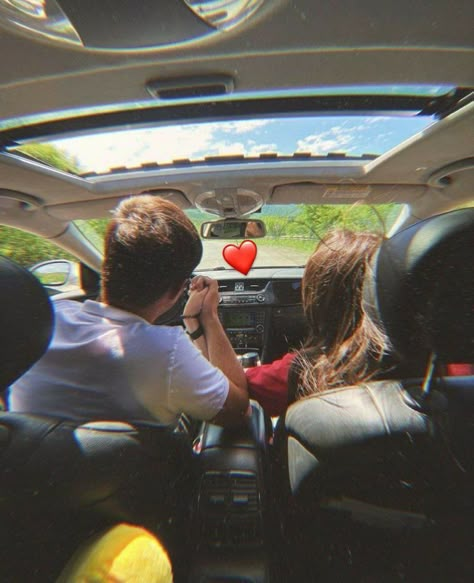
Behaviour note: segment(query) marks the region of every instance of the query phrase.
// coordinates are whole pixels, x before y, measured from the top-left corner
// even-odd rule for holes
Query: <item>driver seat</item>
[[[367,306],[384,325],[404,371],[428,370],[425,378],[400,378],[396,380],[382,380],[325,392],[296,402],[288,410],[284,421],[282,454],[286,471],[284,530],[291,545],[289,569],[295,581],[373,581],[470,580],[474,571],[473,547],[474,425],[474,377],[443,378],[432,374],[431,365],[474,361],[474,273],[472,263],[474,244],[474,209],[465,209],[430,218],[404,230],[383,243],[374,263],[375,276],[366,281]]]
[[[0,581],[54,581],[74,550],[90,536],[116,523],[125,521],[142,526],[160,537],[173,559],[186,552],[183,536],[194,485],[195,460],[187,436],[159,423],[98,422],[84,423],[53,417],[0,412],[0,520],[4,534],[0,550]],[[4,390],[30,367],[47,349],[53,329],[53,313],[49,299],[41,284],[32,274],[5,258],[0,257],[0,389]]]

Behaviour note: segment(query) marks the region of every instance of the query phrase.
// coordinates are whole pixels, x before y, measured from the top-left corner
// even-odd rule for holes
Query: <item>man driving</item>
[[[148,194],[125,199],[117,208],[106,232],[100,301],[59,301],[55,303],[55,330],[48,352],[10,388],[9,407],[11,411],[52,415],[79,420],[154,420],[173,425],[183,412],[196,419],[207,420],[223,425],[235,425],[242,421],[249,409],[246,378],[218,317],[218,288],[216,280],[199,276],[191,280],[189,297],[182,316],[186,332],[180,327],[154,325],[154,321],[173,307],[183,293],[193,271],[202,259],[202,245],[196,229],[180,208],[168,201]]]

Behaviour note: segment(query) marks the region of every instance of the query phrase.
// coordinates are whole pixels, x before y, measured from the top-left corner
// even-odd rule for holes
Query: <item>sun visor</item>
[[[115,197],[90,200],[64,204],[53,205],[45,207],[48,214],[56,218],[69,221],[73,220],[82,219],[103,218],[108,216],[119,203],[128,196]],[[153,189],[136,194],[149,194],[166,199],[174,203],[181,208],[190,208],[191,206],[188,200],[182,192],[178,190],[169,190]]]
[[[427,187],[418,185],[365,184],[350,182],[330,184],[322,184],[311,182],[301,182],[281,185],[274,188],[271,198],[272,204],[296,203],[301,204],[348,204],[359,202],[370,204],[393,203],[410,203],[424,195]]]

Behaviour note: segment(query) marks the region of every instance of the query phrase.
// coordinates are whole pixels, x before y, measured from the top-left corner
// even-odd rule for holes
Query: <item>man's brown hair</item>
[[[198,233],[193,224],[179,207],[169,201],[150,195],[140,195],[123,200],[114,212],[114,217],[108,225],[105,240],[105,254],[102,272],[102,300],[111,305],[128,310],[146,307],[163,296],[168,291],[177,291],[199,263],[202,256],[202,244]]]

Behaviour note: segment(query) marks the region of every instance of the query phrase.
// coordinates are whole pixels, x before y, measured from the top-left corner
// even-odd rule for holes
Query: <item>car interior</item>
[[[104,233],[93,226],[105,223],[120,200],[144,193],[170,200],[183,209],[199,228],[205,253],[195,272],[219,281],[219,318],[244,367],[264,365],[302,347],[308,333],[300,294],[305,262],[319,240],[318,217],[350,217],[361,209],[372,209],[385,237],[364,284],[364,301],[385,330],[399,360],[388,378],[346,387],[298,400],[289,377],[289,407],[284,415],[273,419],[256,400],[245,425],[231,429],[183,418],[178,427],[136,420],[76,420],[0,411],[0,581],[55,582],[81,546],[105,529],[123,524],[144,528],[159,540],[170,557],[174,581],[259,583],[295,581],[471,581],[473,571],[474,375],[447,375],[449,364],[474,364],[474,87],[473,4],[460,0],[419,5],[403,0],[322,3],[308,0],[200,0],[123,2],[64,0],[0,0],[0,99],[0,235],[17,229],[57,246],[57,260],[21,262],[14,244],[0,243],[0,392],[7,396],[8,387],[45,354],[53,334],[55,302],[65,299],[81,302],[99,297]],[[232,268],[221,258],[224,245],[255,239],[258,254],[247,275]],[[156,324],[181,327],[185,296]],[[50,279],[59,262],[65,279]],[[300,212],[309,218],[300,231]],[[142,581],[138,564],[132,581]],[[62,285],[72,273],[73,285]]]

